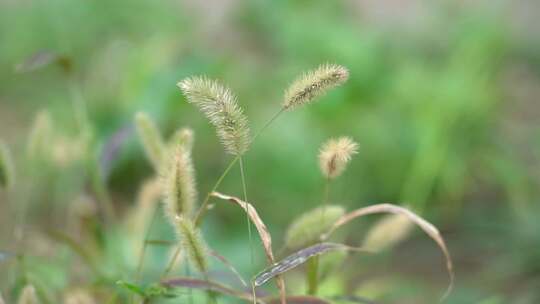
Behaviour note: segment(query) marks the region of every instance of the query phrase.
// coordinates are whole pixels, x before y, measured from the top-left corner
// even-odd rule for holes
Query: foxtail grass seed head
[[[159,130],[149,116],[144,113],[140,112],[135,115],[135,122],[137,133],[146,154],[148,158],[156,170],[159,170],[165,151],[165,145],[163,141],[162,136]]]
[[[54,130],[52,120],[50,115],[48,111],[44,110],[37,113],[30,131],[28,139],[27,148],[27,156],[31,159],[43,158],[50,153],[50,145],[53,135]]]
[[[342,66],[334,64],[323,64],[316,69],[306,72],[294,81],[286,91],[284,97],[283,109],[291,109],[310,103],[318,97],[323,95],[331,89],[340,85],[347,81],[349,74],[348,70]]]
[[[174,148],[179,144],[183,145],[186,149],[191,151],[193,147],[194,138],[194,134],[192,129],[188,128],[181,128],[176,131],[172,136],[169,142],[169,146],[173,148]]]
[[[177,234],[180,239],[182,247],[187,253],[188,260],[199,271],[206,274],[208,267],[208,263],[207,259],[208,251],[207,246],[199,230],[195,226],[191,220],[183,216],[181,216],[176,219]]]
[[[15,180],[15,173],[13,161],[11,154],[6,144],[0,141],[0,188],[4,188],[9,189],[13,187]]]
[[[377,222],[372,227],[368,232],[363,243],[363,248],[374,251],[382,251],[395,245],[405,239],[411,233],[414,223],[404,215],[400,214],[393,214],[391,215],[387,215]]]
[[[320,168],[324,176],[329,179],[335,178],[342,174],[353,155],[357,153],[358,149],[358,144],[348,137],[341,137],[337,139],[331,139],[324,143],[319,153],[319,162]]]
[[[195,104],[207,117],[217,130],[217,134],[225,149],[229,153],[235,155],[241,155],[246,152],[249,146],[250,140],[248,121],[238,104],[235,96],[229,89],[217,82],[204,77],[192,77],[183,80],[177,84],[189,102]]]
[[[326,205],[328,206],[319,207],[305,213],[292,222],[287,231],[285,238],[285,243],[288,248],[298,248],[313,244],[319,241],[321,235],[327,232],[337,219],[344,215],[345,211],[343,207],[335,205]]]
[[[30,285],[26,285],[22,290],[17,303],[20,304],[39,304],[40,302],[38,299],[34,286]]]
[[[191,154],[189,150],[180,143],[177,146],[171,158],[170,165],[165,166],[164,183],[163,183],[165,198],[165,212],[171,223],[174,225],[178,216],[190,217],[197,199],[197,194],[195,180],[195,174]]]

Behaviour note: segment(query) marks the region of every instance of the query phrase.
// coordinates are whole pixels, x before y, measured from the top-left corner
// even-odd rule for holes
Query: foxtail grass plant
[[[323,144],[319,152],[319,165],[321,172],[325,179],[325,183],[323,197],[323,206],[320,211],[320,223],[327,223],[327,206],[330,194],[330,187],[331,181],[341,175],[345,170],[353,155],[357,153],[358,148],[358,144],[348,137],[341,137],[337,139],[331,139]],[[319,277],[319,257],[317,256],[310,260],[307,270],[308,293],[314,295],[317,293]],[[330,218],[330,222],[334,222],[337,218]],[[320,231],[319,237],[324,231]],[[320,227],[326,229],[330,227]],[[334,213],[330,216],[333,217]]]
[[[325,64],[312,71],[308,71],[295,80],[285,92],[281,109],[275,113],[265,125],[250,139],[248,122],[242,110],[238,105],[235,97],[231,90],[217,82],[204,77],[193,77],[187,78],[177,84],[182,91],[188,102],[197,106],[216,128],[217,134],[224,147],[226,152],[235,156],[206,197],[195,217],[195,225],[199,225],[202,218],[207,210],[211,193],[217,190],[222,181],[237,161],[239,161],[244,201],[248,201],[244,167],[242,156],[249,148],[252,142],[284,112],[309,103],[313,101],[318,97],[324,95],[327,91],[344,83],[348,78],[348,70],[342,66],[331,64]],[[246,217],[250,247],[251,264],[253,265],[253,253],[251,227],[247,212]]]

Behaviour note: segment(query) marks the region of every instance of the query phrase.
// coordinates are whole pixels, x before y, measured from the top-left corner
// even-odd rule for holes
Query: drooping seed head
[[[176,217],[176,221],[177,233],[179,238],[183,249],[187,252],[187,256],[191,264],[199,271],[203,273],[206,273],[208,269],[208,263],[207,259],[208,251],[207,246],[199,230],[195,226],[191,220],[184,216]]]
[[[195,180],[195,173],[191,153],[182,143],[179,143],[170,158],[169,164],[164,166],[163,183],[163,188],[165,196],[165,211],[171,223],[175,225],[177,216],[190,217],[197,199],[197,194]]]
[[[328,231],[337,219],[344,215],[345,211],[343,207],[335,205],[329,205],[327,206],[319,207],[305,213],[292,222],[287,231],[285,239],[286,246],[289,248],[296,248],[303,247],[307,245],[311,245],[318,241],[321,235]]]
[[[326,178],[332,179],[342,174],[353,155],[357,153],[358,148],[358,144],[348,137],[341,137],[337,139],[331,139],[324,143],[319,153],[319,163],[321,171]]]
[[[195,104],[205,115],[215,127],[219,138],[227,152],[234,155],[241,155],[247,151],[250,142],[248,121],[238,104],[235,96],[229,89],[217,82],[204,77],[192,77],[183,80],[177,84],[189,102]]]
[[[0,141],[0,187],[8,189],[12,187],[14,183],[15,179],[15,173],[13,161],[11,154],[6,144]]]
[[[334,64],[323,64],[316,69],[306,72],[295,80],[285,92],[283,107],[285,109],[290,109],[310,103],[318,97],[323,95],[331,89],[340,85],[347,81],[349,74],[348,70],[342,66]]]
[[[137,133],[146,154],[155,169],[159,171],[164,156],[165,150],[165,145],[163,141],[162,136],[159,130],[149,116],[142,112],[138,112],[135,117],[135,122]]]
[[[26,285],[22,290],[17,303],[20,304],[39,304],[40,302],[38,299],[34,286],[30,285]]]
[[[407,237],[410,233],[414,225],[412,221],[404,215],[400,214],[393,214],[386,216],[374,224],[374,225],[368,232],[363,243],[362,247],[368,249],[368,250],[379,251],[386,249],[398,243]]]

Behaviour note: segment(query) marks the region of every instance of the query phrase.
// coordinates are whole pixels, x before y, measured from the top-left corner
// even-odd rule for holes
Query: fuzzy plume
[[[316,69],[306,72],[294,81],[286,91],[285,93],[283,107],[285,109],[291,109],[306,104],[323,95],[329,90],[342,84],[347,81],[349,74],[348,70],[343,66],[332,64],[323,64]]]
[[[13,161],[9,150],[6,144],[0,141],[0,187],[7,188],[9,189],[13,186],[15,178],[15,173]]]
[[[48,111],[43,110],[37,113],[32,126],[29,134],[27,148],[27,156],[31,159],[43,158],[47,155],[51,153],[50,148],[50,144],[53,137],[53,125],[52,120]]]
[[[183,80],[177,84],[189,102],[195,104],[207,117],[217,130],[217,134],[228,153],[235,155],[241,155],[247,151],[250,141],[248,122],[233,93],[227,88],[217,82],[204,77],[192,77]]]
[[[135,115],[135,123],[137,132],[142,145],[148,158],[156,170],[160,169],[165,151],[165,145],[163,141],[162,136],[159,130],[149,116],[144,113],[140,112]]]
[[[195,226],[192,221],[185,217],[181,216],[176,218],[176,228],[178,236],[181,242],[182,248],[187,251],[187,256],[191,264],[199,271],[206,274],[208,267],[208,263],[207,259],[208,251],[207,246],[199,230]]]
[[[358,144],[348,137],[339,137],[341,138],[328,140],[321,148],[319,154],[319,162],[320,168],[324,176],[330,179],[332,179],[342,174],[353,155],[357,153],[358,148]]]
[[[34,286],[30,285],[26,285],[22,290],[17,303],[20,304],[39,304],[40,302],[38,299]]]
[[[311,245],[319,240],[319,237],[323,234],[327,232],[337,219],[344,215],[345,211],[343,207],[335,205],[329,205],[327,206],[319,207],[305,213],[295,220],[292,223],[287,230],[285,241],[287,248],[299,248],[307,245]]]
[[[163,189],[165,196],[165,211],[171,223],[174,225],[178,216],[190,217],[197,199],[197,194],[195,180],[195,175],[191,152],[188,148],[181,143],[179,143],[171,157],[170,164],[164,167],[163,182]]]

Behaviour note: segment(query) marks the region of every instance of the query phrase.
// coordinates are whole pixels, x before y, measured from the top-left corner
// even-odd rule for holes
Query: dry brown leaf
[[[406,217],[417,225],[437,243],[444,255],[446,260],[446,267],[450,278],[450,282],[446,292],[442,295],[441,302],[449,295],[452,290],[454,282],[454,277],[453,266],[451,258],[445,242],[437,228],[416,214],[405,208],[391,204],[378,204],[358,209],[346,214],[335,222],[329,231],[320,238],[325,241],[336,229],[356,218],[371,214],[384,213],[401,214],[406,216]]]
[[[272,241],[271,236],[266,226],[258,214],[256,210],[252,205],[237,198],[216,192],[212,192],[211,195],[212,196],[237,204],[246,211],[253,224],[255,225],[262,242],[269,264],[271,265],[275,263],[275,260],[272,249]],[[282,304],[286,304],[285,297],[286,297],[285,288],[285,284],[281,276],[276,276],[276,283],[280,292],[281,302]]]

